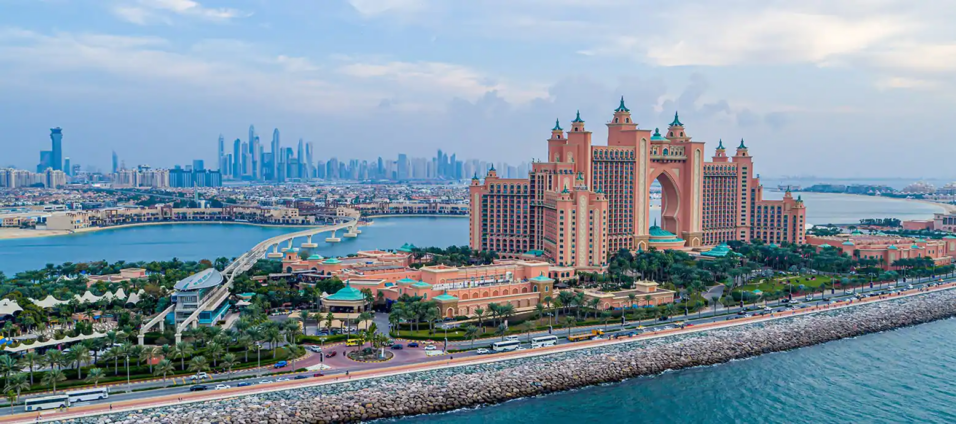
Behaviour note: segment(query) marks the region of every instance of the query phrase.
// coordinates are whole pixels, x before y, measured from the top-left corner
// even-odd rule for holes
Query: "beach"
[[[272,228],[308,228],[312,226],[304,225],[265,224],[248,222],[222,221],[165,221],[163,222],[148,222],[123,224],[106,227],[91,227],[74,230],[23,229],[19,228],[0,228],[0,240],[30,238],[48,237],[90,233],[102,231],[128,228],[163,225],[198,224],[225,224],[242,225]]]

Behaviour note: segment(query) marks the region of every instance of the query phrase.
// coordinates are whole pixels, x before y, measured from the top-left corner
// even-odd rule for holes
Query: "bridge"
[[[212,289],[212,292],[205,295],[194,312],[176,325],[175,339],[176,343],[181,342],[183,331],[190,327],[197,328],[200,314],[205,311],[216,311],[229,297],[235,278],[250,270],[258,260],[264,257],[279,258],[283,256],[280,250],[292,249],[294,240],[298,238],[306,238],[307,242],[301,245],[306,248],[314,248],[318,246],[311,239],[318,234],[331,232],[331,236],[325,240],[331,243],[342,241],[335,235],[337,231],[346,230],[344,237],[353,238],[362,232],[357,228],[358,220],[353,217],[326,216],[334,223],[273,237],[261,242],[238,257],[220,272],[223,281]],[[144,344],[145,334],[154,327],[159,326],[160,331],[165,331],[165,321],[168,314],[172,313],[177,309],[174,303],[168,307],[143,325],[138,336],[140,346]],[[286,243],[286,248],[280,247]]]

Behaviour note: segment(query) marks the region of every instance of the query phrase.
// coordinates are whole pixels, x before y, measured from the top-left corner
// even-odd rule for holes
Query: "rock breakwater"
[[[813,314],[702,332],[647,340],[636,340],[573,351],[391,376],[221,400],[70,420],[74,423],[313,423],[355,422],[408,415],[442,412],[504,401],[660,373],[666,370],[711,365],[772,352],[782,351],[956,316],[956,289]]]

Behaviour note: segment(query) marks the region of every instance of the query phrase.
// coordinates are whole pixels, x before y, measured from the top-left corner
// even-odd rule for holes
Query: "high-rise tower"
[[[271,166],[272,172],[272,179],[277,182],[280,181],[280,170],[282,161],[280,160],[281,156],[280,149],[280,133],[277,127],[276,129],[275,127],[271,144],[272,162]]]
[[[61,128],[57,127],[51,129],[51,140],[52,146],[51,150],[52,154],[50,167],[55,170],[63,170],[62,141],[62,132]]]
[[[217,162],[218,168],[221,174],[226,173],[226,169],[228,166],[225,162],[225,151],[224,138],[222,134],[220,134],[218,139],[217,150]]]

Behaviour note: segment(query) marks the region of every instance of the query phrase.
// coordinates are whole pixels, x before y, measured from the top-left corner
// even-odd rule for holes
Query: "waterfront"
[[[120,260],[134,261],[170,260],[174,257],[184,260],[214,259],[221,256],[231,258],[239,255],[263,240],[271,237],[296,231],[302,228],[267,227],[231,224],[169,224],[113,229],[73,235],[6,240],[0,240],[0,271],[12,276],[15,272],[41,268],[48,263],[80,262],[101,260],[114,261]],[[443,218],[413,217],[409,218],[378,218],[372,226],[362,227],[363,233],[356,239],[342,238],[342,243],[330,244],[319,241],[318,253],[324,256],[343,256],[358,250],[379,249],[396,249],[406,242],[421,246],[434,246],[465,245],[468,239],[467,221],[462,218]]]
[[[0,271],[10,275],[16,272],[43,267],[47,263],[79,262],[101,260],[115,261],[119,260],[134,261],[167,260],[176,257],[182,260],[213,259],[220,256],[235,257],[261,241],[274,236],[295,231],[295,228],[265,227],[230,224],[172,224],[105,230],[81,234],[48,237],[0,240]],[[343,238],[340,244],[319,243],[318,253],[324,256],[343,256],[358,250],[396,248],[407,242],[420,246],[433,246],[466,245],[468,241],[468,227],[466,218],[397,217],[376,219],[372,226],[363,227],[363,233],[356,239]],[[931,219],[933,213],[944,211],[942,207],[918,202],[876,197],[815,193],[801,193],[808,210],[807,222],[816,224],[857,222],[862,218]],[[660,214],[660,209],[651,209],[650,221],[654,223]],[[765,191],[765,196],[772,199],[782,197],[783,193]]]
[[[956,421],[956,392],[950,383],[956,378],[956,355],[951,348],[956,330],[956,319],[942,321],[855,338],[713,366],[689,369],[535,398],[518,400],[491,407],[389,421],[404,423],[426,423],[485,424],[527,422],[631,422],[637,415],[643,423],[739,423],[743,422],[782,423],[908,422],[949,423]]]

